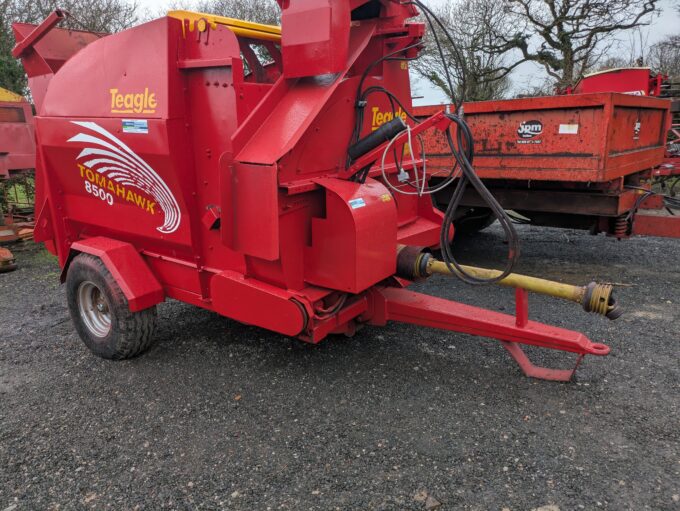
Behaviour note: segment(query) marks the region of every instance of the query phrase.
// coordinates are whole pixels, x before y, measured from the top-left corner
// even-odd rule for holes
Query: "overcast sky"
[[[660,0],[661,15],[655,18],[650,26],[643,29],[643,36],[647,41],[647,45],[651,45],[668,35],[680,32],[680,17],[673,7],[675,0]],[[532,63],[525,63],[517,67],[511,76],[514,90],[525,90],[534,85],[539,86],[546,77],[543,67]],[[423,96],[423,98],[414,100],[414,104],[436,104],[445,102],[444,96],[436,89],[423,80],[415,80],[414,85],[414,95]],[[154,13],[161,12],[170,4],[171,0],[138,0],[141,6]],[[620,39],[622,48],[628,48],[630,44],[628,35],[623,34]],[[448,0],[426,0],[426,4],[433,5],[444,3]],[[623,50],[626,54],[629,50]]]

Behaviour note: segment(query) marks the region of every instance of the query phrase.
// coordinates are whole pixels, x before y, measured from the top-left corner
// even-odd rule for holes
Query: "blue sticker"
[[[122,130],[124,133],[139,134],[148,134],[148,121],[140,119],[122,119]]]
[[[363,198],[359,198],[348,201],[348,203],[352,209],[356,209],[367,206]]]

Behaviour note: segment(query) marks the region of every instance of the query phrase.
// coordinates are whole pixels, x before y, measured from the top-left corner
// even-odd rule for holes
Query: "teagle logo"
[[[111,97],[111,113],[122,114],[151,114],[155,113],[157,105],[156,95],[146,87],[143,92],[135,93],[125,93],[121,92],[116,87],[109,90]]]
[[[543,126],[541,122],[537,120],[529,120],[521,123],[517,131],[519,136],[524,139],[530,139],[535,137],[541,134],[543,130]]]
[[[387,111],[389,112],[381,112],[379,107],[372,107],[372,131],[376,130],[382,125],[392,120],[396,117],[401,117],[405,123],[407,119],[407,114],[400,108],[395,112]]]

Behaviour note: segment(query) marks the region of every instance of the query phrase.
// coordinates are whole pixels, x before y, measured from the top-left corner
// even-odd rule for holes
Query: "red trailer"
[[[585,229],[595,233],[604,232],[620,239],[633,235],[680,237],[680,217],[665,213],[670,203],[677,208],[676,199],[658,194],[653,185],[680,176],[676,141],[680,134],[672,123],[672,115],[678,104],[663,96],[671,93],[665,76],[652,74],[647,68],[614,69],[587,76],[563,95],[465,103],[463,107],[465,117],[475,136],[475,165],[477,172],[504,208],[520,214],[518,221],[547,226]],[[460,212],[457,224],[461,232],[475,232],[491,224],[495,218],[473,191],[469,191],[461,202],[468,209]],[[435,182],[440,171],[457,164],[440,137],[425,134],[424,147]],[[451,193],[448,188],[437,195],[436,199],[441,209],[446,209]],[[442,106],[415,108],[416,117],[426,118]]]
[[[33,115],[31,105],[21,96],[5,89],[0,88],[0,179],[6,179],[19,172],[32,171],[35,166],[35,145],[33,127]]]
[[[80,336],[95,353],[106,358],[125,358],[142,352],[151,344],[156,305],[169,297],[315,344],[330,334],[353,334],[359,327],[396,321],[498,338],[529,376],[567,380],[574,372],[535,368],[518,347],[523,343],[575,353],[605,355],[610,349],[578,333],[527,320],[527,289],[580,302],[585,308],[612,318],[618,316],[609,285],[575,287],[498,272],[490,277],[517,288],[517,315],[510,316],[420,294],[406,289],[416,279],[451,271],[451,265],[436,260],[427,250],[451,235],[429,195],[397,193],[403,169],[387,149],[398,147],[404,167],[415,169],[415,179],[423,169],[421,155],[409,153],[408,140],[429,128],[445,133],[456,118],[439,111],[421,123],[401,120],[411,108],[408,60],[417,57],[425,26],[407,20],[417,15],[416,7],[391,1],[326,0],[314,2],[282,2],[282,29],[182,10],[114,35],[105,36],[53,28],[66,15],[58,10],[39,26],[14,24],[17,45],[13,55],[22,58],[37,105],[38,176],[36,237],[58,256],[73,321]],[[486,270],[467,269],[481,277]],[[376,115],[357,116],[357,109]]]
[[[33,127],[33,115],[31,105],[21,96],[5,89],[0,88],[0,192],[3,196],[2,204],[8,204],[11,199],[15,206],[26,206],[26,204],[17,204],[17,197],[12,197],[7,186],[12,178],[32,173],[35,166],[35,145]],[[9,211],[4,208],[0,207],[0,243],[12,242],[19,239],[14,211]],[[0,272],[6,272],[16,269],[14,257],[8,249],[4,248],[0,250]]]
[[[565,94],[579,94],[595,92],[616,92],[633,95],[664,98],[670,101],[670,126],[666,140],[666,154],[663,163],[655,169],[653,176],[662,179],[674,176],[680,176],[680,85],[677,81],[678,77],[672,78],[660,73],[655,73],[649,68],[641,67],[637,68],[626,68],[605,70],[587,75],[583,78],[572,88],[566,89]]]

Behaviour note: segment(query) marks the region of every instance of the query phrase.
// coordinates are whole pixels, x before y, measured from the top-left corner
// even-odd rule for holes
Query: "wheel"
[[[492,225],[496,219],[491,210],[487,208],[472,208],[461,217],[455,220],[454,224],[456,234],[467,236],[473,235]]]
[[[156,306],[137,312],[131,312],[124,294],[111,274],[99,258],[86,254],[80,254],[73,259],[67,273],[66,284],[68,305],[71,318],[80,337],[88,348],[95,354],[103,358],[117,360],[130,358],[139,355],[152,346],[156,319]]]

